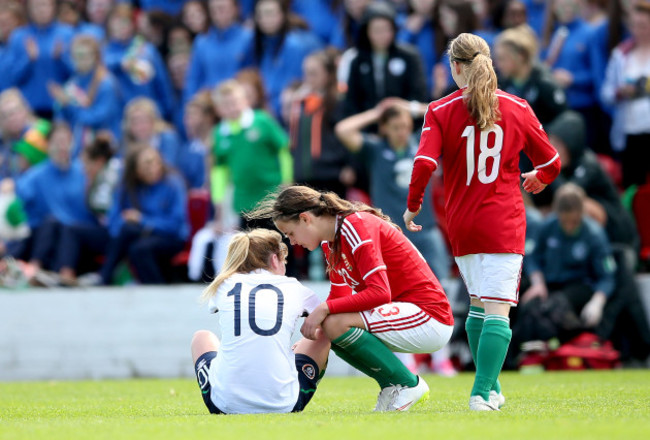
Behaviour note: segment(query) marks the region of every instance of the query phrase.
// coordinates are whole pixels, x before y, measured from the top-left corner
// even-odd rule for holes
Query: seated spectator
[[[109,231],[111,238],[107,248],[106,259],[100,271],[102,283],[106,285],[111,284],[114,270],[123,258],[127,257],[135,272],[137,280],[144,284],[162,284],[166,281],[162,267],[169,264],[173,256],[182,250],[189,235],[189,224],[187,218],[186,188],[181,178],[166,167],[159,152],[151,146],[145,146],[130,151],[125,160],[123,177],[114,199],[109,215]]]
[[[117,138],[120,133],[120,108],[118,96],[119,90],[114,78],[103,65],[99,43],[92,36],[81,35],[74,38],[71,51],[74,67],[74,74],[63,86],[52,81],[48,85],[49,92],[56,104],[56,116],[69,124],[73,131],[75,144],[73,151],[73,157],[78,157],[84,146],[91,142],[98,131],[110,131]]]
[[[385,97],[398,97],[408,100],[426,100],[427,96],[425,77],[419,56],[413,48],[397,43],[395,39],[397,30],[395,13],[391,6],[385,3],[378,2],[370,5],[365,12],[356,48],[358,52],[350,65],[347,90],[344,106],[344,115],[349,116],[373,108]]]
[[[319,190],[335,192],[344,199],[347,187],[351,182],[345,177],[350,173],[355,173],[348,165],[349,155],[334,133],[334,126],[340,118],[341,108],[336,73],[336,53],[326,50],[310,54],[303,63],[304,81],[297,89],[287,95],[288,107],[285,122],[290,128],[290,148],[293,159],[294,181]]]
[[[213,128],[216,122],[216,116],[209,92],[205,91],[197,94],[186,106],[185,111],[184,121],[187,140],[180,150],[179,159],[179,168],[184,176],[189,189],[209,187],[209,180],[208,171],[210,167],[210,157],[209,153],[210,137]]]
[[[644,360],[650,352],[650,332],[639,298],[632,298],[629,292],[619,287],[615,275],[615,265],[605,233],[597,223],[584,215],[585,192],[575,184],[566,184],[557,191],[554,202],[554,214],[540,228],[535,248],[528,258],[532,285],[522,295],[518,321],[529,334],[517,336],[521,342],[534,339],[557,337],[563,342],[586,330],[594,332],[603,340],[612,340],[624,359],[633,356]]]
[[[9,2],[0,9],[0,65],[4,66],[8,66],[9,60],[9,55],[8,44],[13,31],[18,28],[25,25],[26,21],[25,11],[22,5],[14,2]],[[12,84],[10,75],[0,75],[0,93],[11,86]]]
[[[222,212],[227,208],[223,206],[228,179],[232,181],[234,191],[232,204],[234,210],[239,216],[255,207],[257,203],[283,183],[292,182],[292,169],[291,158],[288,148],[288,136],[276,121],[267,113],[261,110],[253,110],[247,102],[243,87],[234,80],[223,82],[215,91],[213,97],[221,122],[214,128],[214,144],[213,148],[214,160],[217,170],[212,172],[215,179],[212,183],[213,191],[212,196],[215,203],[215,218],[219,223]],[[250,226],[242,216],[239,225],[243,228]]]
[[[84,20],[83,13],[83,0],[60,0],[58,7],[58,21],[71,27],[76,35],[88,35],[94,37],[98,42],[103,43],[106,35],[105,29],[93,23],[89,23]]]
[[[161,113],[166,120],[171,120],[174,104],[172,86],[164,61],[154,46],[141,36],[135,34],[134,12],[129,4],[118,4],[111,12],[108,19],[108,40],[104,50],[104,57],[106,66],[118,81],[122,107],[136,97],[147,97],[155,101]]]
[[[259,0],[255,5],[254,31],[253,40],[246,59],[246,64],[258,68],[263,79],[272,111],[275,116],[280,116],[280,96],[282,91],[292,83],[302,78],[302,61],[310,53],[319,48],[320,44],[312,34],[295,26],[291,19],[286,3],[281,0]]]
[[[407,199],[413,161],[419,145],[419,138],[413,134],[413,117],[410,112],[410,102],[395,98],[389,98],[372,109],[345,119],[336,125],[336,134],[345,146],[351,151],[360,155],[367,166],[370,177],[370,194],[373,204],[397,223],[404,212],[403,202]],[[443,236],[438,228],[431,203],[424,203],[418,217],[422,225],[422,231],[415,233],[407,230],[403,231],[406,236],[416,247],[439,279],[449,278],[450,261]],[[369,125],[379,122],[379,135],[365,134],[361,131]],[[427,110],[427,104],[419,104],[416,116],[421,118]],[[423,200],[431,201],[429,189]]]
[[[17,177],[30,167],[39,163],[47,158],[47,137],[51,128],[50,121],[36,118],[25,99],[18,89],[12,88],[0,93],[0,179]]]
[[[537,62],[537,38],[528,26],[522,26],[505,30],[497,36],[494,49],[495,55],[495,62],[499,80],[499,88],[504,91],[526,99],[542,124],[547,124],[566,109],[566,97],[564,91],[555,81],[546,67]]]
[[[59,252],[68,252],[68,243],[62,240],[61,230],[66,226],[94,224],[95,220],[87,205],[85,196],[86,178],[80,162],[72,160],[73,137],[69,126],[64,123],[58,123],[52,129],[49,140],[49,159],[38,165],[22,178],[17,181],[17,193],[24,205],[31,224],[39,223],[33,229],[32,251],[29,257],[36,281],[43,282],[41,276],[47,277],[47,273],[40,273],[41,269],[59,271],[60,265]],[[59,281],[47,279],[45,285],[55,284]],[[31,218],[35,212],[38,218]]]
[[[632,38],[618,46],[613,52],[608,64],[606,78],[601,91],[602,100],[609,105],[614,106],[614,118],[611,133],[611,141],[613,149],[620,153],[623,171],[623,186],[641,185],[647,182],[650,176],[650,168],[647,161],[648,147],[650,143],[650,68],[650,58],[646,55],[650,49],[650,1],[638,0],[631,16],[631,28]]]
[[[197,0],[190,0],[184,2],[181,12],[181,23],[187,27],[192,32],[193,38],[208,31],[210,25],[208,8],[205,1]]]
[[[148,145],[158,150],[163,158],[167,166],[177,168],[179,163],[179,154],[181,143],[176,131],[162,119],[158,109],[154,101],[148,98],[141,97],[134,99],[128,103],[124,111],[123,124],[123,155],[128,155],[130,151],[138,146]]]
[[[234,76],[244,65],[246,51],[250,49],[253,33],[238,22],[239,9],[237,0],[208,0],[208,6],[212,25],[208,31],[194,40],[189,68],[187,74],[183,101],[188,102],[196,92],[202,89],[211,89],[221,82]]]
[[[65,82],[73,71],[69,56],[69,46],[74,34],[71,28],[56,21],[56,0],[29,0],[26,2],[28,15],[32,21],[27,25],[19,28],[13,32],[8,45],[9,56],[7,60],[7,70],[4,74],[10,77],[11,85],[19,88],[36,114],[50,120],[54,102],[46,87],[50,81],[61,83]]]

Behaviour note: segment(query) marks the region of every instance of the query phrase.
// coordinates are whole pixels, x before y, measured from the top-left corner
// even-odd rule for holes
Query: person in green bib
[[[292,182],[292,161],[288,146],[289,142],[288,135],[272,116],[265,111],[252,109],[247,101],[244,88],[235,80],[229,80],[220,84],[213,93],[213,99],[222,121],[214,128],[212,183],[212,197],[216,208],[215,219],[218,225],[221,221],[228,182],[233,185],[232,208],[240,217],[240,228],[256,227],[244,218],[243,214],[251,209],[268,194],[274,192],[280,184]]]

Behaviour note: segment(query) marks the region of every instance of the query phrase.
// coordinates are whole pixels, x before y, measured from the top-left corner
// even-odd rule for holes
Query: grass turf
[[[195,382],[191,380],[150,380],[0,383],[0,439],[191,439],[274,439],[303,438],[311,440],[328,439],[406,439],[410,438],[463,439],[475,438],[483,440],[491,438],[532,439],[650,439],[650,370],[624,370],[624,371],[555,373],[532,375],[505,373],[501,378],[507,402],[500,413],[472,413],[467,409],[468,393],[471,387],[472,374],[462,374],[454,378],[424,376],[431,389],[431,399],[406,413],[372,413],[378,389],[373,380],[363,377],[342,378],[325,377],[310,405],[300,414],[217,416],[208,415]]]

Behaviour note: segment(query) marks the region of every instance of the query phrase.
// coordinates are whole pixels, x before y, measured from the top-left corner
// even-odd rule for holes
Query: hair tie
[[[478,51],[474,53],[472,57],[473,60],[478,54],[479,56],[480,52]]]

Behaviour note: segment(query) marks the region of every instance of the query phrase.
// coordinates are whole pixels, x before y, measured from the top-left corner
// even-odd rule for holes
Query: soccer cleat
[[[406,387],[399,385],[396,386],[397,393],[395,394],[393,399],[388,403],[387,411],[406,411],[418,403],[426,401],[429,397],[429,388],[425,381],[418,375],[418,384],[414,387]]]
[[[495,406],[500,409],[505,403],[505,398],[503,394],[499,393],[497,394],[495,390],[491,390],[490,393],[490,399],[489,397],[490,403],[494,406]]]
[[[390,387],[383,388],[380,392],[378,396],[377,403],[374,411],[379,412],[383,412],[388,411],[388,406],[394,399],[398,392],[397,386],[388,386]]]
[[[474,395],[476,396],[471,396],[469,402],[469,406],[470,410],[475,411],[499,411],[498,407],[493,403],[491,399],[489,401],[485,401],[482,396],[478,395]]]

